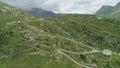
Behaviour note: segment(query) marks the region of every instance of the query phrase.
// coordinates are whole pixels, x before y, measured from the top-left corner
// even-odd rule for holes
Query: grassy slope
[[[3,68],[79,68],[79,66],[74,63],[68,59],[68,58],[63,55],[59,54],[56,49],[64,49],[66,50],[78,52],[91,51],[91,48],[87,47],[88,46],[91,46],[99,50],[108,49],[109,49],[115,52],[118,52],[120,48],[119,46],[120,44],[120,35],[119,30],[120,32],[120,26],[119,28],[120,23],[119,21],[106,19],[102,18],[103,19],[98,19],[97,17],[89,15],[75,15],[69,14],[71,15],[65,15],[61,14],[51,17],[46,18],[33,15],[30,14],[26,12],[17,10],[14,8],[7,6],[3,4],[0,4],[1,8],[6,10],[6,12],[0,12],[1,16],[0,17],[0,30],[1,28],[0,35],[0,57],[1,55],[0,62],[0,67]],[[83,55],[82,56],[71,54],[64,52],[68,55],[74,59],[78,62],[84,64],[84,65],[88,64],[92,65],[93,64],[97,66],[97,68],[102,68],[100,67],[109,68],[119,68],[120,61],[120,57],[116,55],[114,55],[108,58],[109,57],[104,57],[104,55],[100,53]],[[4,8],[5,6],[9,8],[8,9]],[[86,46],[83,45],[88,45]]]
[[[110,18],[119,19],[120,17],[119,13],[120,15],[120,11],[116,11],[112,13],[106,16],[106,17]]]

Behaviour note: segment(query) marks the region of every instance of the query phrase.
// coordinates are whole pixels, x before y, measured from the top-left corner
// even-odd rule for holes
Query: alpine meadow
[[[120,3],[119,3],[115,6],[104,6],[94,14],[76,14],[68,13],[70,14],[60,13],[54,13],[54,12],[42,9],[35,8],[31,10],[26,10],[12,6],[1,1],[0,2],[0,68],[120,68]]]

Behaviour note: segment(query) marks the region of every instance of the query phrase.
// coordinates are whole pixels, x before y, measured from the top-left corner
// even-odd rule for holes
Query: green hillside
[[[107,17],[116,19],[120,19],[120,10],[118,11],[116,11],[106,16]]]
[[[20,9],[15,8],[0,2],[0,68],[120,68],[119,63],[120,65],[120,55],[118,54],[120,49],[120,21],[104,18],[100,18],[92,15],[88,15],[68,14],[58,14],[54,16],[50,17],[43,17],[31,14]],[[109,57],[105,56],[102,52],[104,49],[108,49],[112,51],[113,54]]]

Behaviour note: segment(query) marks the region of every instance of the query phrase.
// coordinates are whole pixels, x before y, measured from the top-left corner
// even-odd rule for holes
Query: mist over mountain
[[[60,13],[70,13],[74,14],[72,13],[76,14],[74,13],[81,14],[93,14],[103,5],[114,5],[120,1],[120,0],[108,0],[110,1],[106,0],[34,0],[36,1],[32,0],[0,0],[1,1],[5,2],[9,4],[23,9],[34,8],[40,8],[50,11]]]
[[[52,16],[56,14],[57,13],[55,13],[51,11],[46,10],[39,8],[33,8],[29,9],[25,9],[25,10],[38,15],[47,16]]]

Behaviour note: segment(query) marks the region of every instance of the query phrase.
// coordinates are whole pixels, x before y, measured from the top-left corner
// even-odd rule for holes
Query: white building
[[[102,53],[107,56],[111,56],[112,54],[112,52],[110,50],[106,49],[104,49]]]

